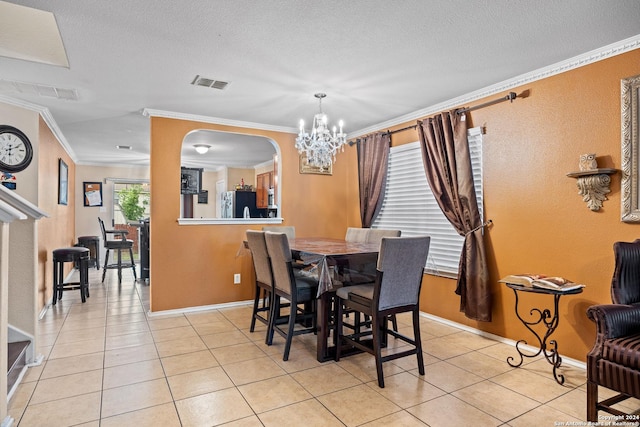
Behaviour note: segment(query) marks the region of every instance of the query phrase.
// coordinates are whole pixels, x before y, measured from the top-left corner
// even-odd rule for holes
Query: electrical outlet
[[[239,274],[234,274],[234,284],[240,284],[241,282],[241,274],[237,273]]]

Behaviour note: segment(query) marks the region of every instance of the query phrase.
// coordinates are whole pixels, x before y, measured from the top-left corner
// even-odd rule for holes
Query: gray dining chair
[[[359,242],[363,243],[366,242],[369,229],[365,228],[352,227],[348,227],[345,236],[345,241],[350,242]]]
[[[343,345],[351,346],[374,355],[375,359],[379,387],[384,388],[384,379],[382,363],[415,354],[417,358],[419,375],[425,375],[419,324],[419,297],[424,270],[429,250],[430,236],[422,237],[382,237],[375,283],[339,288],[337,292],[336,332],[338,339],[335,357],[336,362],[340,360]],[[343,328],[343,315],[346,309],[357,314],[362,313],[371,317],[371,329],[367,331],[357,330],[345,335]],[[411,311],[414,337],[410,338],[396,331],[387,329],[388,316]],[[388,354],[382,356],[381,351],[387,340],[387,335],[397,338],[409,344],[411,348],[401,347],[396,351],[389,350]],[[373,338],[369,346],[363,338]]]
[[[255,273],[255,291],[251,322],[250,327],[250,332],[254,332],[257,319],[268,327],[269,321],[269,314],[272,304],[272,283],[273,285],[271,263],[268,255],[264,231],[248,230],[246,232],[248,246],[251,252],[252,256]],[[268,337],[265,334],[265,343]],[[262,305],[259,304],[262,299]]]
[[[341,270],[344,284],[348,286],[371,283],[375,282],[376,274],[376,264],[371,262],[365,263],[357,263],[353,261],[346,267]],[[346,233],[345,240],[349,241],[369,243],[380,243],[383,237],[401,237],[401,230],[397,229],[359,228],[349,227]],[[396,315],[392,315],[388,317],[392,324],[393,330],[398,331]],[[353,326],[357,329],[360,327],[360,319],[356,318]],[[368,316],[365,316],[365,322],[369,322]]]
[[[315,278],[294,274],[293,261],[287,235],[282,233],[265,232],[266,245],[271,264],[273,275],[273,297],[267,334],[267,344],[271,346],[275,331],[286,340],[283,355],[283,360],[288,361],[293,336],[316,332],[316,299],[318,283]],[[281,312],[283,298],[289,301],[290,306],[286,315]]]
[[[348,265],[339,265],[339,272],[343,278],[343,282],[347,285],[355,285],[369,283],[374,283],[376,274],[376,267],[375,263],[358,263],[357,258],[350,261]],[[383,237],[401,237],[401,230],[391,229],[384,229],[362,228],[349,227],[345,235],[345,241],[359,243],[380,243]]]
[[[295,239],[296,237],[296,233],[295,226],[263,226],[261,231],[267,231],[279,233],[285,233],[289,239]]]
[[[263,226],[262,229],[264,231],[268,231],[278,233],[285,233],[288,239],[296,239],[296,233],[295,226]],[[310,265],[304,263],[300,260],[294,260],[293,265],[293,269],[303,269],[308,267]]]

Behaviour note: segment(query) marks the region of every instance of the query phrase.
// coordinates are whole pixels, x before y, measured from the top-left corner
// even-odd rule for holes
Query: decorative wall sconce
[[[579,171],[567,173],[567,177],[572,177],[577,179],[578,192],[583,198],[590,210],[597,211],[601,208],[604,200],[607,200],[606,194],[610,192],[610,175],[617,173],[618,169],[608,168],[598,168],[595,154],[594,153],[580,155]]]

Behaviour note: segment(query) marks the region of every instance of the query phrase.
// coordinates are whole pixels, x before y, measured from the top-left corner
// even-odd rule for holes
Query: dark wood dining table
[[[339,272],[342,267],[354,264],[361,264],[369,262],[376,262],[379,250],[379,243],[370,243],[348,242],[344,240],[325,238],[298,238],[288,240],[294,259],[300,260],[307,264],[313,264],[317,270],[317,275],[319,283],[317,299],[317,360],[321,362],[333,360],[335,353],[333,342],[329,342],[330,322],[332,318],[337,289],[343,285]]]

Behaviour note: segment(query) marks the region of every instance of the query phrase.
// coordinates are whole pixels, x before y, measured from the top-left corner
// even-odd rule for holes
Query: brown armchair
[[[614,243],[615,267],[611,287],[612,303],[588,307],[587,316],[596,323],[596,339],[593,347],[587,356],[587,421],[597,422],[599,409],[614,415],[628,415],[612,406],[631,397],[640,399],[640,238],[632,243],[618,242]],[[598,389],[599,385],[619,393],[614,396],[598,402]]]

